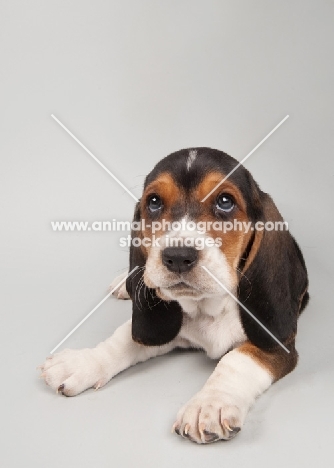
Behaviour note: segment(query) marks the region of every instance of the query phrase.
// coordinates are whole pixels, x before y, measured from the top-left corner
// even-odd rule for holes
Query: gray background
[[[299,1],[93,1],[19,1],[1,3],[1,246],[1,344],[2,408],[1,465],[8,467],[176,466],[309,466],[314,463],[331,464],[333,425],[333,321],[332,304],[333,277],[332,240],[333,153],[331,137],[333,130],[333,2],[329,0]],[[297,370],[274,386],[257,402],[239,436],[231,442],[199,447],[168,433],[178,410],[202,385],[215,364],[200,353],[177,352],[137,366],[119,375],[99,392],[88,391],[75,398],[58,397],[39,379],[35,368],[54,347],[105,295],[109,282],[127,266],[128,252],[118,247],[118,233],[54,233],[49,225],[51,220],[86,220],[131,219],[135,202],[49,117],[52,112],[123,182],[139,197],[144,177],[162,156],[186,146],[208,146],[220,148],[240,160],[287,114],[291,117],[246,163],[263,190],[270,192],[301,246],[309,268],[312,301],[300,320],[297,344],[301,359]],[[109,299],[62,347],[90,347],[109,336],[113,330],[130,316],[130,303]]]

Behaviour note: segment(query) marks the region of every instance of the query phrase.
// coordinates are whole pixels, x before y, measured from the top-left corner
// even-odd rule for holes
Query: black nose
[[[198,252],[195,248],[189,247],[168,247],[163,250],[162,255],[162,262],[170,271],[179,273],[186,272],[192,269],[198,259]]]

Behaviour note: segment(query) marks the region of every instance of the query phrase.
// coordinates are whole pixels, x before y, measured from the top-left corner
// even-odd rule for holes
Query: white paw
[[[110,379],[100,353],[96,348],[88,348],[79,350],[66,349],[47,358],[44,364],[38,368],[42,370],[41,378],[43,378],[46,384],[58,392],[68,396],[74,396],[89,388],[93,387],[97,389],[105,385]]]
[[[126,282],[123,282],[120,287],[119,287],[113,292],[113,296],[114,296],[118,299],[130,299],[130,297],[126,289]],[[116,287],[118,283],[124,279],[128,274],[128,272],[125,272],[115,278],[110,285],[108,289],[110,291],[111,291]]]
[[[210,443],[220,440],[230,440],[240,431],[243,424],[244,416],[238,406],[233,404],[233,397],[223,393],[216,393],[198,392],[179,412],[176,420],[171,431],[200,444]]]

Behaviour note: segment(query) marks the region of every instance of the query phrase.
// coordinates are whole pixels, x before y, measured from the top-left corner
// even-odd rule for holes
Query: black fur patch
[[[265,231],[259,249],[254,260],[239,281],[238,298],[260,321],[270,331],[283,343],[287,342],[297,333],[297,321],[300,311],[301,298],[308,285],[306,267],[300,251],[294,239],[288,231]],[[243,327],[250,341],[261,349],[271,349],[277,347],[277,343],[243,309],[239,307]],[[273,203],[268,195],[262,194],[265,221],[268,221],[266,206]]]
[[[156,346],[166,344],[175,338],[179,332],[182,325],[182,309],[178,302],[174,301],[162,301],[156,294],[154,289],[147,288],[143,283],[143,277],[146,260],[140,248],[132,246],[130,248],[130,271],[137,266],[138,268],[126,281],[126,289],[132,300],[132,336],[133,340],[142,344],[149,346]],[[137,204],[134,217],[134,221],[140,221],[139,204]]]

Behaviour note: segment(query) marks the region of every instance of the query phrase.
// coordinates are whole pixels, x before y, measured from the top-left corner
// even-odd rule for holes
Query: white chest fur
[[[178,299],[184,311],[183,324],[178,337],[188,340],[194,348],[201,348],[206,352],[208,356],[214,359],[218,359],[228,351],[246,340],[247,338],[242,327],[239,315],[238,307],[234,300],[226,295],[219,298],[209,298],[198,301],[191,299]]]

